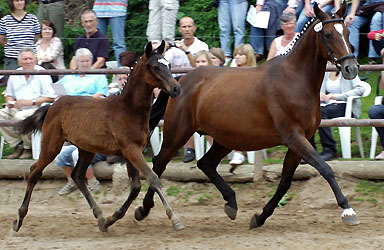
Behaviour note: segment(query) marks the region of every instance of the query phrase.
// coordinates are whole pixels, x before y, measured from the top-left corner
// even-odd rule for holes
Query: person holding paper
[[[269,60],[276,56],[281,55],[289,51],[293,46],[295,42],[295,38],[298,37],[299,33],[295,32],[296,22],[296,15],[290,12],[286,12],[281,15],[280,20],[280,26],[284,33],[283,35],[274,39],[269,50],[267,60]]]
[[[257,0],[257,4],[254,8],[256,12],[254,19],[257,21],[251,22],[247,19],[251,24],[250,35],[250,43],[254,49],[254,52],[256,56],[256,60],[259,61],[264,57],[264,50],[270,48],[272,42],[275,37],[276,33],[279,28],[279,24],[278,19],[282,13],[282,9],[280,4],[274,0]],[[250,6],[250,11],[254,7]]]

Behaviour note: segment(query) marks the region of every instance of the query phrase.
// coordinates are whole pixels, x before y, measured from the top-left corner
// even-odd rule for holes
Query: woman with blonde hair
[[[212,48],[208,51],[211,53],[211,57],[212,65],[215,66],[224,66],[225,62],[225,58],[224,51],[220,48],[214,48],[216,47]]]
[[[234,51],[233,55],[235,59],[234,65],[231,64],[231,67],[255,67],[257,66],[253,47],[249,44],[240,44]],[[229,163],[230,165],[235,166],[243,164],[245,157],[242,153],[241,151],[236,151],[236,149],[233,153],[232,159]]]
[[[252,46],[249,44],[240,44],[239,46],[235,48],[233,55],[234,59],[235,57],[234,64],[232,62],[231,67],[255,67],[257,66],[256,61],[254,54],[254,50]]]

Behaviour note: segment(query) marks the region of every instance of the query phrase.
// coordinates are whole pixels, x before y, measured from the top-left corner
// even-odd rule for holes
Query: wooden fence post
[[[257,150],[259,151],[255,151],[255,158],[254,167],[253,184],[255,186],[257,186],[258,182],[263,178],[263,172],[262,168],[263,164],[263,154],[262,150]]]

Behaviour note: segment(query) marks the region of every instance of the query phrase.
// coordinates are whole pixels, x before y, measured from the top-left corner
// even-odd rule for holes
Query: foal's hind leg
[[[102,214],[102,211],[94,200],[88,189],[86,185],[86,179],[85,177],[87,169],[91,163],[94,156],[94,153],[89,152],[78,148],[79,152],[79,158],[75,167],[71,175],[72,178],[86,199],[90,207],[93,211],[95,218],[98,219],[98,224],[100,231],[106,232],[108,229],[104,228],[105,220]]]
[[[225,205],[224,210],[228,217],[233,220],[236,218],[237,211],[238,209],[236,201],[236,196],[233,190],[224,180],[217,172],[217,167],[223,157],[227,155],[231,150],[224,147],[220,145],[215,141],[214,141],[212,146],[209,150],[197,163],[198,168],[202,170],[204,173],[212,182],[221,193],[223,197],[227,202]]]
[[[21,228],[22,224],[24,218],[27,214],[30,201],[32,193],[34,187],[37,183],[40,178],[45,167],[54,160],[56,156],[60,151],[61,147],[64,142],[64,139],[60,140],[55,137],[54,136],[55,140],[48,140],[49,136],[48,135],[44,137],[43,133],[41,152],[38,160],[31,166],[30,171],[28,178],[26,192],[22,204],[18,210],[18,217],[13,223],[13,230],[17,232]]]
[[[129,160],[132,164],[145,178],[148,182],[151,189],[155,191],[159,196],[163,204],[166,209],[166,213],[169,219],[171,219],[173,226],[175,230],[180,230],[184,228],[184,226],[179,220],[166,199],[164,194],[161,188],[161,182],[159,178],[148,166],[141,152],[140,148],[136,146],[137,147],[126,147],[128,150],[124,150],[123,154],[127,160]]]
[[[281,179],[276,191],[273,196],[263,209],[263,212],[259,215],[255,214],[252,218],[250,224],[250,228],[255,228],[263,225],[268,217],[270,217],[277,206],[279,202],[288,190],[291,184],[294,173],[301,159],[301,158],[289,149],[285,157],[283,167]]]
[[[129,207],[133,201],[138,195],[140,191],[141,187],[139,175],[139,173],[132,165],[128,160],[127,162],[127,166],[128,176],[130,177],[131,181],[131,191],[129,195],[127,200],[124,203],[120,209],[116,210],[114,214],[112,216],[108,217],[104,226],[106,228],[107,228],[113,224],[118,220],[124,217]]]

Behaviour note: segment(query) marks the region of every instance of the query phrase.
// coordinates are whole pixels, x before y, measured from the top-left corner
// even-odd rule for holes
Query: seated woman
[[[349,96],[361,96],[365,90],[361,84],[361,81],[358,76],[352,80],[345,80],[339,72],[326,72],[323,81],[320,92],[320,97],[321,105],[320,109],[321,113],[321,119],[330,119],[345,116],[346,102]],[[332,127],[319,127],[318,129],[320,137],[320,140],[323,150],[320,156],[327,161],[337,158],[336,142],[334,140],[332,134]],[[353,101],[352,109],[353,117],[358,118],[361,113],[361,102],[359,98]],[[314,137],[309,140],[314,147]]]
[[[36,54],[38,65],[42,66],[47,69],[65,69],[64,58],[64,50],[60,38],[56,37],[56,30],[52,22],[45,20],[41,21],[42,37],[36,43]],[[58,80],[58,76],[51,76],[54,83]]]
[[[220,48],[214,48],[216,47],[212,48],[209,51],[211,55],[212,66],[224,66],[225,62],[225,58],[224,51]]]
[[[93,74],[87,75],[81,74],[83,75],[66,75],[56,84],[63,84],[64,87],[69,95],[80,96],[91,96],[95,98],[103,98],[108,95],[108,81],[106,76]],[[68,194],[77,188],[71,176],[73,169],[77,162],[78,156],[78,150],[76,146],[69,143],[65,143],[60,153],[56,158],[56,165],[62,168],[67,178],[68,182],[59,192],[60,195]],[[75,61],[78,69],[84,70],[88,70],[92,68],[93,55],[87,48],[79,48],[75,54]],[[91,191],[98,190],[101,186],[95,176],[91,164],[86,172],[86,176],[88,184],[88,189]],[[93,162],[103,159],[102,155],[96,154]]]
[[[384,97],[382,100],[382,104],[374,105],[370,107],[369,112],[369,118],[372,119],[384,119]],[[381,145],[382,147],[382,151],[374,158],[377,160],[384,160],[384,127],[375,127],[379,136]],[[384,83],[383,78],[382,76],[379,87],[384,90]],[[382,73],[383,75],[383,70]]]

